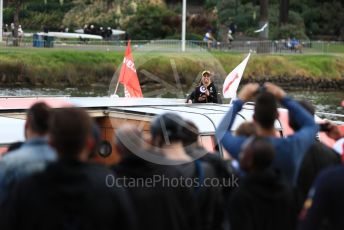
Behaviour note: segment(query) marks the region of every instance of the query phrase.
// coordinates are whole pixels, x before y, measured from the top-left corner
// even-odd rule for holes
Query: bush
[[[13,20],[13,14],[14,16],[15,9],[11,7],[6,7],[8,8],[4,8],[3,13],[3,18],[4,24],[6,24],[10,25],[11,22],[12,24]]]
[[[116,12],[115,8],[108,8],[104,2],[99,3],[95,2],[95,3],[87,5],[83,3],[81,3],[77,6],[64,15],[63,25],[67,26],[71,28],[80,27],[86,24],[92,24],[99,28],[101,26],[106,27],[110,26],[110,27],[114,28],[118,27],[118,19],[119,17]]]
[[[151,5],[140,5],[138,8],[137,13],[128,21],[126,25],[127,31],[130,35],[132,39],[137,40],[142,40],[159,39],[166,38],[167,36],[175,34],[177,28],[173,26],[174,22],[171,20],[175,18],[175,13],[165,8],[159,6]]]
[[[24,30],[26,29],[24,28],[36,29],[40,30],[45,25],[50,29],[48,30],[57,31],[58,31],[61,26],[63,15],[63,14],[64,13],[56,11],[58,12],[44,13],[34,13],[36,14],[31,13],[30,17],[23,19],[21,23],[22,23]]]

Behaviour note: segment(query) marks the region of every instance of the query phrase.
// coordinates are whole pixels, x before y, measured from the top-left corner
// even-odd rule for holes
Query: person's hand
[[[208,97],[210,94],[209,90],[206,90],[205,93]]]
[[[342,137],[341,134],[340,130],[338,128],[335,124],[331,123],[328,122],[328,125],[329,131],[326,132],[327,135],[331,138],[337,140],[341,138]]]
[[[204,94],[202,97],[201,95],[198,99],[198,101],[200,101],[201,102],[206,100],[206,96]]]
[[[257,83],[248,83],[250,84],[246,84],[240,91],[238,95],[238,98],[245,102],[246,102],[253,98],[255,93],[256,93],[259,87],[259,84]]]
[[[280,87],[274,84],[268,82],[264,84],[265,89],[266,87],[267,92],[269,92],[275,96],[278,100],[280,100],[284,97],[286,96],[286,92]]]

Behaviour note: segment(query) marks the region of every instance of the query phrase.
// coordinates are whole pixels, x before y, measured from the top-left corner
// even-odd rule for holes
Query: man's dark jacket
[[[98,165],[84,163],[72,160],[63,160],[56,163],[51,164],[44,172],[34,175],[20,182],[0,211],[0,229],[3,230],[11,229],[16,230],[58,230],[62,229],[67,230],[90,230],[133,229],[135,224],[135,219],[129,199],[123,189],[106,183],[107,177],[114,178],[113,172],[102,166]]]

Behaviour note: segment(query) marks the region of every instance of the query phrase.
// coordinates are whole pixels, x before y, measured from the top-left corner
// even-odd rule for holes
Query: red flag
[[[131,51],[130,41],[129,39],[123,62],[120,73],[119,78],[119,82],[124,85],[125,89],[125,97],[137,97],[135,98],[143,97],[140,85],[136,71],[134,63],[134,60]]]

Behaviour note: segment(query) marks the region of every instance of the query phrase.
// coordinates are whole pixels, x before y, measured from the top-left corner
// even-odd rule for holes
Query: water
[[[62,95],[88,97],[105,96],[109,96],[109,88],[104,86],[95,86],[97,87],[73,88],[33,88],[0,88],[0,96],[27,96],[50,95]],[[340,106],[341,101],[344,100],[344,91],[316,91],[294,90],[286,90],[288,94],[298,99],[305,99],[313,103],[316,107],[316,112],[324,112],[329,113],[344,114],[344,108]],[[172,97],[176,95],[159,95],[165,97]]]
[[[31,88],[33,87],[27,88],[21,88],[23,87],[18,88],[16,87],[12,88],[8,88],[0,87],[0,96],[37,96],[41,95],[52,96],[60,96],[65,95],[63,96],[84,97],[91,97],[104,96],[108,96],[108,88],[106,87],[101,87],[97,86],[99,87],[94,87],[72,88]]]
[[[300,99],[304,99],[311,102],[312,104],[316,106],[316,112],[334,113],[344,115],[344,107],[341,106],[341,101],[343,101],[344,99],[344,91],[314,91],[294,90],[289,90],[291,91],[286,91],[295,98]],[[344,118],[337,119],[339,118],[337,117],[332,117],[328,116],[324,118],[339,120],[344,121]]]

